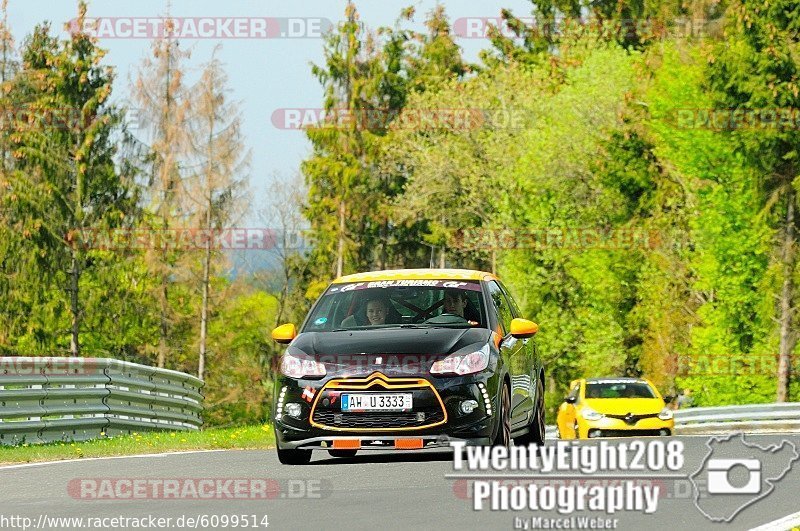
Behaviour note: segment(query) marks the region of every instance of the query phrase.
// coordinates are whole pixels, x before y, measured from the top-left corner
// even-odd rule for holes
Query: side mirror
[[[518,318],[516,318],[511,321],[510,332],[514,338],[522,339],[529,338],[536,334],[539,328],[537,324],[529,320]]]
[[[566,398],[565,396],[564,402],[571,404],[575,404],[577,400],[577,397],[573,396],[567,396]]]
[[[272,331],[272,339],[277,342],[283,344],[287,344],[291,342],[297,335],[296,328],[294,324],[289,323],[279,326]]]
[[[668,395],[663,397],[664,402],[667,404],[671,403],[675,397],[671,395]]]

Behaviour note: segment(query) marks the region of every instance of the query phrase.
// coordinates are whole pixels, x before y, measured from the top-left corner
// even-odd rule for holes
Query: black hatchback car
[[[308,464],[313,450],[326,450],[335,457],[353,456],[361,449],[410,450],[449,446],[449,440],[458,439],[474,445],[509,445],[512,437],[517,444],[544,444],[544,368],[533,338],[539,327],[533,322],[521,318],[518,307],[497,277],[486,272],[448,269],[420,269],[371,272],[345,276],[334,281],[316,302],[298,333],[293,323],[275,328],[272,339],[288,345],[282,357],[274,395],[274,424],[279,460],[285,464]]]

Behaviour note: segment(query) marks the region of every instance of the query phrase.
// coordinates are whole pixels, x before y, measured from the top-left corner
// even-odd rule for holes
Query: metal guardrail
[[[202,380],[184,373],[105,358],[0,357],[0,445],[31,444],[58,441],[81,441],[106,436],[156,430],[198,430],[202,424]]]
[[[712,407],[702,407],[682,409],[675,412],[675,430],[677,434],[688,434],[721,433],[735,431],[800,431],[800,403],[778,403]]]
[[[687,434],[715,434],[739,431],[756,432],[800,432],[800,401],[790,403],[778,403],[688,408],[675,411],[675,431],[676,435]],[[549,424],[546,428],[546,439],[551,440],[557,438],[557,427]]]

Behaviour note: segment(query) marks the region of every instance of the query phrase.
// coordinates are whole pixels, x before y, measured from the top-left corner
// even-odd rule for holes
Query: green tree
[[[0,243],[0,298],[6,301],[0,310],[0,353],[10,339],[14,318],[14,310],[10,303],[14,286],[11,280],[13,268],[11,264],[17,255],[14,244],[20,240],[11,225],[11,218],[7,210],[10,206],[11,199],[8,193],[10,187],[9,176],[13,162],[10,149],[11,122],[15,107],[10,91],[17,68],[13,38],[7,23],[7,0],[3,0],[0,9],[2,16],[0,23]]]
[[[323,266],[319,269],[323,277],[333,274],[337,276],[342,275],[349,260],[352,234],[348,234],[348,219],[354,219],[356,201],[354,195],[362,189],[367,171],[365,156],[368,132],[363,131],[361,119],[370,108],[367,86],[371,67],[363,49],[365,31],[353,2],[348,2],[345,12],[345,20],[325,40],[325,66],[313,65],[312,72],[324,87],[326,120],[318,127],[309,128],[307,134],[314,148],[313,156],[301,164],[309,190],[307,214],[311,222],[311,236],[315,243],[315,256]],[[327,256],[334,256],[333,270],[326,270]]]
[[[743,113],[754,112],[757,118],[774,117],[771,124],[758,123],[750,128],[746,122],[734,130],[731,137],[759,174],[757,179],[762,211],[776,216],[775,225],[780,234],[775,258],[781,269],[782,283],[778,299],[779,343],[779,362],[777,374],[777,401],[788,401],[792,353],[796,345],[796,334],[793,316],[796,297],[795,277],[797,268],[796,248],[798,243],[797,220],[797,191],[800,187],[797,163],[800,134],[795,127],[784,127],[779,120],[782,113],[793,112],[800,107],[800,69],[796,58],[800,37],[800,6],[788,0],[760,3],[738,1],[732,3],[729,10],[729,26],[726,39],[715,47],[709,58],[708,81],[719,107],[737,109]]]
[[[115,158],[122,113],[108,102],[113,80],[113,70],[100,64],[105,52],[96,47],[95,39],[83,32],[75,31],[65,42],[50,38],[48,26],[39,26],[26,44],[16,89],[22,96],[33,120],[15,120],[11,147],[17,163],[11,177],[11,193],[19,203],[20,225],[32,249],[50,270],[42,278],[52,278],[60,290],[67,295],[66,305],[69,318],[69,350],[72,355],[80,355],[80,335],[84,309],[80,295],[81,275],[93,265],[82,246],[73,244],[67,235],[84,233],[88,229],[104,229],[119,224],[130,209],[131,184],[127,177],[118,173]],[[79,3],[79,22],[86,16],[86,5]],[[29,262],[23,266],[37,271],[33,263]],[[52,322],[53,330],[59,330],[58,322]]]

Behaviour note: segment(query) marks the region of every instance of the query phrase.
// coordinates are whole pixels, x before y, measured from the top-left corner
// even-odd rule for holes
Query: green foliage
[[[228,297],[217,311],[214,319],[209,326],[209,353],[213,363],[209,365],[205,381],[206,411],[203,416],[210,425],[241,425],[256,419],[267,420],[271,405],[273,384],[272,375],[277,365],[277,359],[271,347],[273,343],[265,332],[273,327],[278,305],[277,298],[263,292],[251,292],[238,285],[237,290]]]
[[[571,380],[582,376],[642,375],[653,380],[666,395],[690,387],[697,406],[772,401],[776,385],[774,370],[717,372],[703,360],[727,358],[746,368],[775,353],[794,355],[796,287],[797,208],[797,129],[781,126],[721,128],[702,119],[704,110],[716,108],[750,110],[800,108],[797,55],[800,8],[788,0],[766,3],[738,1],[691,4],[554,0],[534,4],[535,29],[520,14],[501,12],[514,35],[493,31],[480,65],[466,65],[441,5],[427,14],[423,33],[405,29],[415,10],[404,9],[395,26],[370,32],[349,1],[342,21],[324,42],[324,61],[311,69],[323,88],[327,120],[306,130],[313,152],[299,167],[308,188],[303,210],[312,245],[306,254],[287,254],[276,275],[226,278],[221,259],[209,267],[207,422],[224,426],[266,419],[281,348],[266,333],[279,322],[298,322],[336,273],[428,265],[431,258],[448,266],[497,270],[528,316],[540,324],[539,347],[546,361],[548,410],[551,417]],[[230,218],[202,216],[212,207],[229,205],[233,190],[207,197],[202,208],[182,203],[175,191],[188,174],[186,135],[191,122],[172,42],[162,43],[152,79],[157,87],[142,93],[155,113],[170,118],[154,146],[133,145],[122,127],[119,109],[108,103],[115,72],[103,64],[104,54],[88,36],[78,33],[62,42],[43,24],[25,39],[18,62],[5,26],[0,31],[2,46],[0,109],[25,106],[45,117],[65,108],[78,108],[81,120],[64,128],[19,119],[0,135],[0,353],[66,354],[76,321],[85,353],[149,363],[164,361],[169,368],[194,372],[198,366],[201,254],[80,249],[67,237],[74,228],[165,227],[194,213],[216,227]],[[695,40],[623,30],[632,18],[671,24],[680,16],[706,19],[725,13],[726,33]],[[475,228],[538,235],[528,248],[506,248],[458,239]],[[800,399],[796,371],[787,386],[790,398]],[[78,271],[78,304],[69,297],[76,264]],[[459,115],[451,123],[441,118],[443,109]],[[434,123],[411,126],[422,115]]]

